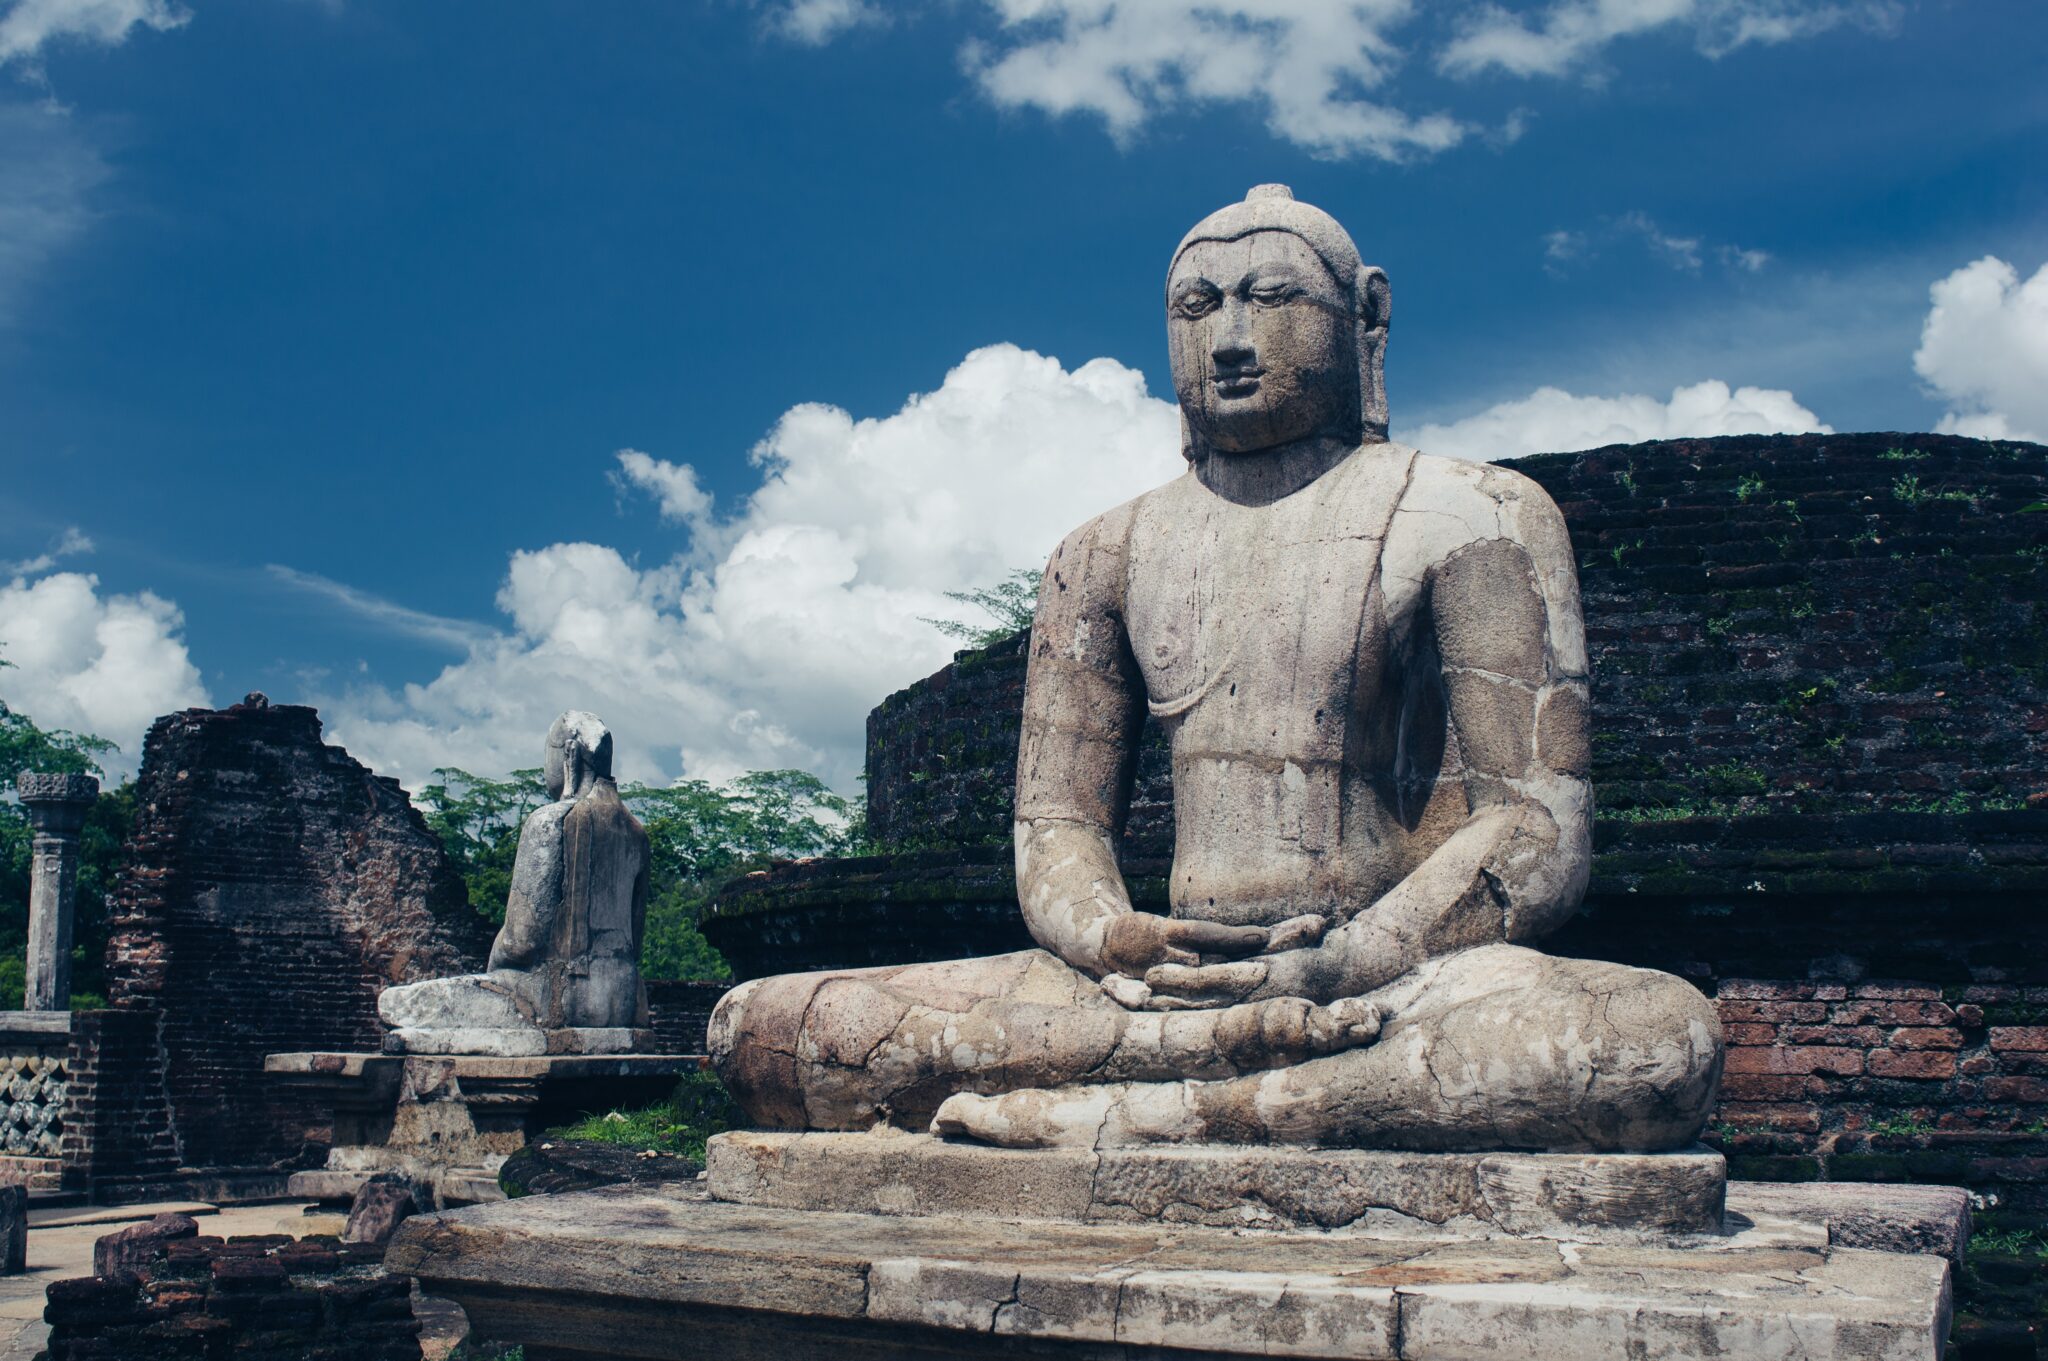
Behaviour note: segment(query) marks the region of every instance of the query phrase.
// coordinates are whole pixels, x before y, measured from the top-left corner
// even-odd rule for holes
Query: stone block
[[[1212,1357],[1283,1356],[1378,1361],[1687,1361],[1705,1354],[1775,1361],[1929,1361],[1940,1355],[1950,1313],[1949,1266],[1940,1256],[1880,1253],[1744,1234],[1674,1246],[1568,1244],[1536,1239],[1384,1238],[1358,1233],[1265,1232],[1164,1224],[1084,1224],[952,1216],[890,1216],[731,1205],[679,1185],[568,1193],[415,1218],[402,1227],[386,1260],[433,1294],[457,1300],[481,1334],[564,1358],[699,1356],[712,1344],[733,1355],[1102,1358],[1173,1348]]]
[[[1588,1240],[1627,1239],[1719,1231],[1726,1172],[1723,1157],[1709,1151],[1646,1155],[1457,1154],[1194,1145],[1115,1149],[1006,1150],[887,1131],[857,1134],[733,1132],[713,1137],[707,1153],[708,1189],[719,1200],[762,1206],[897,1215],[960,1215],[1098,1223],[1165,1222],[1241,1228],[1367,1229],[1383,1233],[1507,1234]]]
[[[101,1237],[94,1243],[94,1276],[109,1278],[125,1274],[134,1274],[163,1254],[171,1242],[195,1238],[199,1227],[193,1218],[181,1213],[162,1213],[147,1221],[133,1224]]]
[[[1832,1245],[1885,1252],[1941,1255],[1959,1266],[1972,1227],[1968,1193],[1959,1187],[1835,1182],[1780,1183],[1732,1182],[1728,1187],[1727,1213],[1753,1220],[1774,1217],[1825,1225]]]
[[[0,1275],[20,1273],[26,1269],[26,1240],[28,1224],[28,1192],[25,1184],[0,1185]]]

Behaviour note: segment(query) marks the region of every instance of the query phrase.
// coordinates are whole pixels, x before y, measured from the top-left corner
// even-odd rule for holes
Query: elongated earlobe
[[[1354,290],[1358,312],[1356,342],[1359,371],[1359,391],[1363,434],[1367,440],[1384,440],[1388,437],[1389,416],[1384,377],[1384,356],[1391,306],[1390,285],[1384,271],[1377,267],[1364,267],[1357,273]]]

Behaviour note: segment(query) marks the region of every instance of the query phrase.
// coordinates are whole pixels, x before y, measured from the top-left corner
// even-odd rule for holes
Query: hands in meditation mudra
[[[1176,250],[1167,282],[1168,332],[1189,471],[1069,534],[1046,567],[1031,641],[1014,824],[1020,906],[1038,949],[989,958],[764,978],[737,987],[718,1004],[709,1041],[718,1072],[761,1126],[850,1131],[886,1123],[1015,1147],[1202,1141],[1451,1150],[1654,1151],[1690,1145],[1712,1106],[1721,1066],[1721,1034],[1712,1003],[1675,976],[1615,964],[1550,957],[1530,947],[1574,912],[1588,882],[1591,838],[1588,662],[1571,545],[1558,509],[1536,484],[1502,468],[1424,455],[1388,440],[1383,378],[1389,287],[1332,217],[1268,185],[1200,222]],[[1176,832],[1169,917],[1133,910],[1116,861],[1141,725],[1148,711],[1170,735]]]

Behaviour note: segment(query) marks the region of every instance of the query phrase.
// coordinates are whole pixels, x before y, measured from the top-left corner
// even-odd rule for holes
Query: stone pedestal
[[[1803,1198],[1798,1188],[1725,1187],[1712,1153],[1641,1156],[1441,1155],[1230,1147],[1024,1152],[939,1143],[919,1135],[729,1135],[714,1139],[706,1182],[537,1197],[408,1221],[387,1261],[464,1306],[478,1337],[520,1343],[541,1360],[775,1355],[779,1358],[983,1358],[1295,1357],[1395,1361],[1682,1361],[1709,1355],[1765,1361],[1937,1361],[1950,1325],[1950,1249],[1966,1223],[1960,1193],[1936,1187],[1869,1201],[1857,1214],[1860,1238],[1937,1248],[1910,1253],[1865,1250],[1835,1236],[1841,1197]]]
[[[80,831],[100,788],[96,778],[84,774],[21,772],[16,779],[16,792],[33,830],[28,946],[23,1010],[30,1011],[68,1011],[70,1004],[71,959]]]
[[[526,1056],[289,1053],[267,1055],[264,1067],[270,1080],[317,1093],[334,1109],[333,1142],[324,1169],[292,1175],[291,1195],[320,1199],[347,1199],[376,1173],[399,1170],[431,1189],[439,1205],[470,1204],[503,1199],[496,1176],[505,1159],[548,1127],[572,1121],[583,1114],[650,1104],[668,1095],[683,1076],[701,1065],[699,1057],[645,1054]]]

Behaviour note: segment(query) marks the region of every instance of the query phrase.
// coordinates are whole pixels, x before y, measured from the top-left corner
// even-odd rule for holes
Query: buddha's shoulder
[[[1526,475],[1500,465],[1417,452],[1413,453],[1409,478],[1396,516],[1398,526],[1431,531],[1431,537],[1473,540],[1504,538],[1526,542],[1531,536],[1546,537],[1562,524],[1560,512],[1544,488]]]
[[[1201,488],[1191,472],[1184,474],[1095,516],[1067,535],[1060,546],[1059,554],[1068,554],[1078,550],[1122,552],[1126,550],[1134,529],[1140,522],[1165,517],[1172,520],[1180,514],[1180,508]]]

